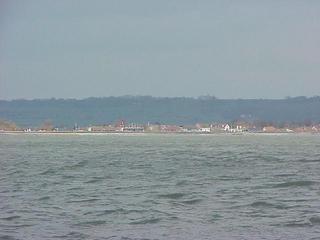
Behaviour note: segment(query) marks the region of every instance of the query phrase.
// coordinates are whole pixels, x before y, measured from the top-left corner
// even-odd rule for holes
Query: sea
[[[158,240],[175,239],[193,240],[210,239],[229,240],[236,239],[267,239],[310,240],[320,239],[320,135],[286,134],[246,134],[242,135],[222,134],[54,134],[34,134],[0,134],[0,239],[12,240],[17,239],[29,240],[56,239]]]

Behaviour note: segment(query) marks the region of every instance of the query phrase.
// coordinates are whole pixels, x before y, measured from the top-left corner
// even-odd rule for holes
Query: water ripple
[[[315,181],[302,180],[300,181],[290,181],[277,184],[273,185],[274,188],[280,188],[297,187],[305,187],[317,184],[319,183]]]
[[[241,136],[221,135],[167,135],[159,134],[125,135],[121,134],[109,135],[49,135],[34,136],[28,135],[4,136],[0,135],[0,180],[0,239],[64,239],[68,240],[101,239],[162,239],[189,240],[200,239],[239,240],[272,239],[309,240],[319,238],[320,224],[320,181],[319,148],[320,136],[271,135],[245,135]]]

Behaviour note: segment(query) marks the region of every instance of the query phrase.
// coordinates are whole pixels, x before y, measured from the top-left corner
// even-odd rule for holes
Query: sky
[[[79,98],[130,95],[147,95],[168,97],[212,95],[221,98],[283,98],[287,96],[309,96],[320,95],[320,0],[267,0],[263,1],[251,0],[198,0],[100,0],[70,0],[66,1],[46,0],[0,0],[0,99],[71,98]]]

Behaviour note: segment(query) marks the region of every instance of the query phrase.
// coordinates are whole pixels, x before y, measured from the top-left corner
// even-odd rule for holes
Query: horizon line
[[[92,99],[118,98],[126,99],[139,98],[143,98],[164,99],[182,99],[207,100],[280,100],[299,99],[299,98],[303,99],[307,99],[320,98],[320,96],[319,95],[309,96],[287,96],[280,98],[249,98],[251,97],[245,98],[220,98],[213,95],[188,96],[163,96],[141,95],[120,95],[118,96],[95,96],[79,98],[72,97],[68,98],[59,97],[37,98],[20,98],[4,99],[0,99],[0,101],[8,101],[6,102],[15,101],[37,101],[58,100],[76,100],[78,101]]]

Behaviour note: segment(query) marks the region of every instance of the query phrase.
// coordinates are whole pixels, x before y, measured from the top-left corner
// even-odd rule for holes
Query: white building
[[[210,133],[211,132],[211,128],[209,127],[203,127],[205,128],[200,128],[200,132],[206,133]]]

